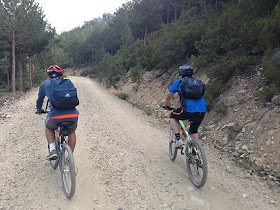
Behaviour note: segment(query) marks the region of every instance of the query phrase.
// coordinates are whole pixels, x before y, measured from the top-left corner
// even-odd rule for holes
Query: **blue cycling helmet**
[[[183,76],[183,77],[186,76],[192,76],[194,71],[193,67],[192,67],[188,65],[182,65],[184,66],[180,66],[179,69],[179,74]]]

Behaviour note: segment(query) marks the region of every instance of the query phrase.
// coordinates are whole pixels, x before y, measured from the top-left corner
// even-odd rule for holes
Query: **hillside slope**
[[[271,185],[275,187],[280,185],[280,134],[279,101],[274,102],[277,104],[263,102],[257,96],[257,92],[264,87],[265,82],[260,68],[256,67],[255,71],[249,76],[239,77],[233,77],[229,82],[230,88],[220,96],[217,100],[227,107],[227,115],[218,109],[208,112],[202,124],[200,132],[202,140],[210,145],[218,148],[234,160],[237,164],[241,166],[250,173],[255,173],[263,177]],[[160,105],[164,99],[169,87],[176,78],[176,75],[172,75],[158,71],[145,72],[143,79],[140,83],[133,83],[129,80],[125,82],[120,82],[117,92],[128,94],[131,102],[154,114],[157,118],[168,120],[168,114],[161,109]],[[197,77],[207,84],[208,79],[204,74]],[[173,104],[179,106],[177,102],[179,98],[173,99]]]

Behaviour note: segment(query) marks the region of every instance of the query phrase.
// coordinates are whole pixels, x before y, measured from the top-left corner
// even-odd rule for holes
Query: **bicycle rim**
[[[190,151],[187,155],[186,159],[187,169],[191,182],[198,188],[202,187],[205,183],[207,178],[207,161],[205,152],[201,144],[201,143],[196,140],[191,140],[189,144]]]
[[[176,158],[178,149],[175,146],[175,141],[176,143],[175,136],[173,133],[173,131],[174,130],[170,129],[169,144],[169,156],[172,161],[174,161]]]
[[[75,190],[76,181],[75,168],[73,154],[71,149],[69,145],[67,144],[63,144],[62,150],[61,169],[61,173],[63,186],[64,192],[67,198],[70,199],[74,196]]]

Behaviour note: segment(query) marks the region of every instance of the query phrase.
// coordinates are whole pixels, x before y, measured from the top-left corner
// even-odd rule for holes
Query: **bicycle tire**
[[[67,144],[63,144],[62,147],[61,169],[61,175],[62,179],[63,187],[64,192],[67,198],[70,199],[72,198],[75,192],[76,181],[75,168],[74,159],[72,151],[69,145]]]
[[[193,185],[197,187],[198,188],[203,187],[206,182],[208,170],[207,160],[205,151],[200,142],[196,140],[191,140],[188,145],[190,149],[190,154],[189,152],[186,156],[186,161],[188,174]],[[194,148],[196,148],[196,152],[195,150]]]
[[[172,161],[174,161],[175,160],[177,156],[178,148],[175,147],[176,140],[175,138],[175,134],[174,136],[173,131],[174,130],[170,129],[169,144],[169,156]]]

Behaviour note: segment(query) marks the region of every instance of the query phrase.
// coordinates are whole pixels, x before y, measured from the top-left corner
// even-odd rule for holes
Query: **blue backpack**
[[[186,99],[201,99],[204,94],[205,90],[204,85],[201,80],[195,78],[189,77],[184,77],[181,81],[181,95]]]
[[[68,79],[62,79],[54,78],[56,79],[51,79],[51,84],[49,92],[49,97],[50,102],[54,108],[61,109],[72,109],[79,105],[79,100],[77,95],[77,91],[73,83]]]

